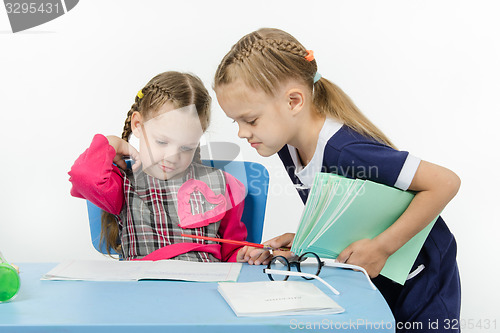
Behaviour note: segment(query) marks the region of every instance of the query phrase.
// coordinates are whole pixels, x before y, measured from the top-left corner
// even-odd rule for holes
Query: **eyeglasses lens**
[[[321,268],[321,264],[320,260],[317,256],[307,253],[306,253],[299,257],[300,267],[300,271],[304,273],[307,273],[317,275],[319,274]]]
[[[290,269],[288,261],[283,257],[279,256],[273,258],[271,262],[269,264],[268,268],[275,270],[285,271],[289,271]],[[271,278],[275,281],[280,281],[287,280],[289,276],[287,275],[281,275],[273,274]]]

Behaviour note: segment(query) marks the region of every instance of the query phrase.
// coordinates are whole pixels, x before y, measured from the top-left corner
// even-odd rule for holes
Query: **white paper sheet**
[[[145,261],[103,261],[73,260],[60,264],[43,276],[41,280],[78,280],[101,281],[135,281],[147,279],[158,279],[206,282],[237,281],[242,265],[241,263],[206,263],[175,260]]]

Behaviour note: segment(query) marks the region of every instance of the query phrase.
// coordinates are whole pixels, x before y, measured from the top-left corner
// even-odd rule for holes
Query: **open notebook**
[[[149,279],[182,280],[187,281],[208,282],[231,281],[236,281],[242,268],[242,263],[214,263],[192,262],[177,260],[137,261],[97,260],[72,260],[60,264],[43,276],[41,280],[76,280],[99,281],[135,281]]]
[[[334,314],[344,312],[344,309],[313,284],[309,282],[295,281],[260,281],[258,282],[249,282],[237,283],[221,282],[218,286],[218,290],[233,310],[237,316],[271,316],[294,315],[317,315]]]
[[[314,180],[291,250],[298,255],[311,251],[325,258],[335,258],[348,246],[355,241],[366,238],[372,239],[392,225],[404,212],[414,197],[413,193],[366,180],[350,179],[335,174],[323,173],[318,173]],[[422,246],[437,218],[390,257],[382,270],[381,274],[403,285]]]

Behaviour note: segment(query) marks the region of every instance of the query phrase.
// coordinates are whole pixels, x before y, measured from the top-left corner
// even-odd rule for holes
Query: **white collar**
[[[343,125],[343,124],[332,118],[327,117],[319,134],[317,145],[313,156],[310,162],[304,167],[300,161],[296,148],[290,145],[287,145],[293,162],[295,166],[295,176],[298,177],[302,184],[301,188],[309,188],[312,186],[316,173],[321,172],[324,152],[325,147],[328,141]]]

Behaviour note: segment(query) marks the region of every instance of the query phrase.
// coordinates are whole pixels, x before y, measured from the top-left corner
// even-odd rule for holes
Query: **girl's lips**
[[[159,165],[159,166],[163,171],[168,172],[173,172],[171,171],[175,170],[175,168],[169,167],[163,165]]]
[[[257,142],[258,143],[251,143],[251,146],[254,148],[258,147],[261,143]]]

